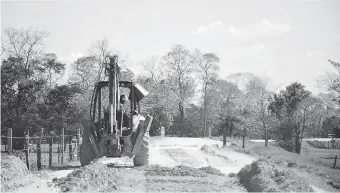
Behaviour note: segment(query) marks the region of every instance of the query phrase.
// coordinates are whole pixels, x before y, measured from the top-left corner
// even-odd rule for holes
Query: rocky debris
[[[182,165],[173,167],[164,167],[157,165],[153,165],[149,167],[148,168],[145,174],[151,176],[184,176],[203,177],[207,177],[208,175],[207,173],[198,169]]]
[[[199,170],[203,171],[209,174],[221,176],[222,176],[226,175],[224,174],[219,170],[210,166],[206,167],[199,168]]]
[[[194,168],[182,165],[173,167],[164,167],[157,165],[152,165],[147,168],[146,171],[145,175],[152,176],[183,176],[202,177],[208,177],[209,175],[224,176],[224,174],[219,170],[210,166],[206,167],[196,168]]]
[[[33,182],[34,180],[32,175],[27,168],[26,164],[19,158],[15,156],[9,155],[1,155],[1,192],[4,192],[18,188],[18,187],[26,185]],[[32,176],[32,177],[26,177],[28,176]]]
[[[233,173],[229,173],[228,176],[231,177],[236,177],[237,175],[238,174],[231,172]]]
[[[96,162],[111,166],[112,167],[132,167],[134,166],[133,161],[134,160],[126,156],[114,158],[112,158],[104,156],[105,157],[100,158],[95,161]]]
[[[71,173],[63,178],[57,179],[53,179],[53,181],[57,186],[61,188],[62,192],[110,192],[118,190],[116,186],[120,183],[120,179],[117,175],[117,169],[108,167],[102,163],[96,162],[76,170]]]
[[[249,155],[254,155],[256,154],[251,151],[246,149],[238,148],[240,147],[236,147],[232,149],[237,152],[242,153]]]
[[[287,163],[287,167],[297,167],[297,162],[295,161],[290,161]]]
[[[216,151],[209,146],[207,145],[203,145],[201,148],[202,151],[211,155],[216,155],[217,154]]]
[[[279,168],[272,163],[270,163],[266,158],[262,158],[254,162],[250,165],[245,166],[238,174],[240,181],[249,191],[256,192],[314,192],[312,188],[307,181],[293,173]]]
[[[328,180],[330,181],[327,181],[327,185],[328,184],[336,189],[340,189],[340,183],[338,183],[332,180]]]
[[[234,161],[230,159],[226,156],[220,153],[214,149],[210,146],[206,145],[203,145],[201,148],[202,151],[208,154],[215,156],[217,156],[224,159],[225,160],[231,163],[234,162]]]

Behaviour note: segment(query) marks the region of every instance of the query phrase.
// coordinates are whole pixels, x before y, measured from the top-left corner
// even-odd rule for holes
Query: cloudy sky
[[[333,70],[327,60],[340,61],[340,0],[194,0],[148,0],[140,1],[136,0],[114,1],[41,1],[1,2],[1,33],[8,27],[35,26],[44,29],[51,33],[46,42],[46,50],[55,53],[63,60],[69,62],[86,53],[90,45],[96,40],[106,37],[113,48],[118,49],[128,54],[130,65],[134,66],[141,60],[154,55],[162,55],[168,51],[173,44],[181,44],[190,49],[197,48],[204,52],[214,52],[221,58],[220,69],[220,76],[224,77],[232,73],[241,72],[251,72],[258,75],[270,76],[276,85],[284,86],[294,81],[299,81],[306,85],[308,89],[314,92],[322,91],[316,87],[316,79],[327,71]]]

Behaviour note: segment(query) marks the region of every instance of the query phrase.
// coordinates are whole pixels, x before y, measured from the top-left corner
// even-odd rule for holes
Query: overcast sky
[[[56,53],[63,60],[69,63],[76,58],[85,54],[92,43],[97,40],[106,37],[112,46],[128,54],[130,64],[135,65],[140,60],[151,56],[165,54],[173,44],[181,44],[190,49],[197,48],[204,52],[214,52],[221,58],[220,67],[220,76],[224,77],[231,73],[242,72],[251,72],[258,75],[266,75],[273,78],[275,84],[285,86],[294,81],[298,81],[306,85],[308,89],[314,92],[321,91],[316,86],[316,79],[327,71],[331,71],[332,67],[326,60],[331,59],[340,62],[340,0],[214,0],[154,0],[134,1],[130,0],[118,1],[41,1],[1,2],[1,33],[8,27],[34,26],[42,28],[51,33],[47,40],[47,51]]]

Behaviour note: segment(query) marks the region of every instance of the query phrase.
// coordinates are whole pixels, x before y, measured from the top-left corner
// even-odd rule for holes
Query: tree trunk
[[[185,117],[184,112],[184,106],[182,100],[179,104],[180,118],[180,125],[183,126],[184,120],[184,115]],[[180,137],[182,137],[182,128],[179,128],[179,133],[180,131],[179,135],[180,133]]]
[[[301,133],[300,124],[297,124],[295,128],[295,152],[298,154],[300,154],[301,150],[301,146],[300,137]]]
[[[207,136],[206,135],[207,127],[207,92],[206,94],[207,90],[207,83],[205,83],[204,90],[204,133],[203,137]]]

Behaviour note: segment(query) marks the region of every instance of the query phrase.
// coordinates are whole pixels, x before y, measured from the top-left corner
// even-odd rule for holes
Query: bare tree
[[[10,28],[5,30],[5,35],[2,40],[3,50],[3,54],[14,57],[23,59],[23,64],[25,74],[25,78],[28,79],[29,77],[30,71],[34,63],[31,61],[42,53],[44,46],[43,41],[49,34],[45,31],[33,28],[22,28],[18,29],[14,28]]]
[[[212,78],[212,83],[211,87],[208,87],[207,97],[208,101],[209,109],[213,109],[209,114],[210,118],[215,117],[222,119],[227,121],[225,126],[222,127],[223,139],[223,145],[226,146],[226,137],[232,135],[232,124],[233,118],[236,114],[237,110],[237,99],[241,96],[241,92],[238,85],[238,79],[234,79],[233,82],[222,79],[218,79]]]
[[[104,64],[106,56],[110,54],[111,52],[108,51],[109,41],[105,38],[102,39],[97,41],[91,46],[89,50],[90,56],[91,56],[96,60],[96,64],[95,69],[97,71],[96,74],[96,81],[100,81],[103,78],[104,74],[104,70],[105,66]]]
[[[203,101],[204,121],[204,137],[205,137],[207,129],[207,116],[208,98],[207,100],[208,95],[207,94],[208,88],[211,84],[211,78],[217,75],[218,68],[219,70],[218,64],[220,60],[215,54],[211,53],[202,54],[199,50],[195,50],[195,62],[198,66],[199,76],[202,82],[203,86]]]
[[[164,68],[160,62],[160,58],[157,56],[152,56],[152,57],[146,60],[141,62],[140,64],[149,74],[151,78],[154,82],[159,82],[163,80],[164,80],[165,69]]]
[[[268,85],[270,81],[270,79],[266,77],[262,78],[258,77],[252,77],[248,82],[245,89],[248,96],[247,96],[249,103],[251,107],[250,110],[256,122],[262,127],[261,131],[260,131],[262,136],[263,134],[265,141],[265,147],[267,147],[268,143],[269,135],[269,131],[270,127],[272,128],[275,124],[275,117],[271,116],[270,112],[268,108],[268,107],[270,103],[269,98],[272,94],[268,89]]]
[[[105,77],[104,72],[105,67],[104,63],[107,62],[105,58],[109,55],[117,54],[119,57],[118,56],[118,61],[120,68],[124,68],[126,67],[127,55],[125,56],[120,52],[118,50],[110,49],[110,44],[106,37],[103,38],[94,42],[91,46],[88,51],[89,52],[89,56],[93,57],[95,60],[94,71],[96,71],[96,81],[100,81],[101,80]]]
[[[319,110],[323,108],[323,105],[321,101],[317,98],[311,97],[307,97],[309,98],[304,99],[298,106],[295,117],[296,119],[297,127],[301,127],[297,131],[295,138],[296,148],[296,153],[300,154],[301,150],[301,144],[304,137],[305,130],[307,127],[307,125],[312,125],[312,122],[318,121],[316,120],[311,120],[316,117],[312,116]]]
[[[194,68],[192,55],[188,49],[181,45],[175,45],[167,55],[163,56],[162,59],[163,64],[168,68],[169,81],[173,83],[172,86],[170,82],[170,86],[175,93],[176,93],[180,100],[179,105],[180,118],[180,122],[183,123],[185,116],[185,104],[188,100],[193,94],[193,76]]]

